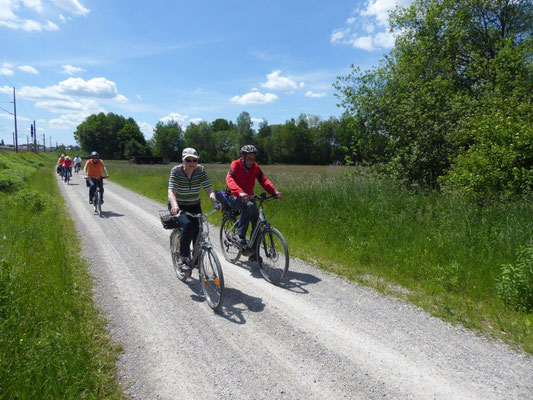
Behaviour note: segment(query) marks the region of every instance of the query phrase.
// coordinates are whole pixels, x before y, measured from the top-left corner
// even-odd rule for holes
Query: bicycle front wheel
[[[216,312],[222,305],[224,288],[224,281],[222,269],[218,257],[213,248],[202,250],[199,265],[199,275],[203,292],[206,299],[210,307]]]
[[[241,254],[239,244],[239,238],[237,232],[237,218],[230,216],[228,217],[224,217],[221,225],[220,232],[220,243],[223,255],[225,259],[229,262],[233,263],[239,260]]]
[[[95,192],[93,198],[94,211],[96,215],[98,213],[98,209],[99,195],[98,190],[95,190]]]
[[[261,233],[257,243],[256,251],[256,255],[260,270],[265,280],[273,284],[278,284],[284,279],[289,267],[289,256],[288,247],[285,240],[280,232],[274,228],[269,228]]]

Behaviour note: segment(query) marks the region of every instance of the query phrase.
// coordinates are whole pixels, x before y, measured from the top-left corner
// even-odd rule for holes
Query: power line
[[[0,72],[4,78],[8,83],[11,87],[15,87],[14,86],[7,78],[4,74],[4,73],[0,71]]]

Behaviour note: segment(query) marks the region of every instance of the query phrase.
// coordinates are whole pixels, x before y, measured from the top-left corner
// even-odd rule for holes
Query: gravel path
[[[184,284],[175,277],[168,248],[169,231],[163,229],[155,212],[164,206],[110,182],[105,182],[104,218],[94,215],[83,178],[75,175],[71,187],[58,182],[84,244],[84,254],[89,261],[92,275],[96,278],[95,299],[110,321],[111,336],[124,347],[118,366],[120,381],[130,399],[448,399],[533,399],[533,357],[512,351],[503,344],[486,340],[464,329],[452,326],[396,299],[389,298],[369,289],[328,274],[293,259],[285,283],[278,287],[267,283],[252,263],[228,264],[219,251],[226,284],[226,295],[221,315],[214,314],[203,299],[196,271],[191,282]],[[212,228],[210,237],[219,252],[218,230]]]

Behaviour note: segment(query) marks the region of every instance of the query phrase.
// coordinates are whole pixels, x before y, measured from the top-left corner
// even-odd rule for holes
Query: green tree
[[[398,35],[394,49],[375,69],[364,72],[354,69],[348,76],[340,77],[335,85],[342,103],[350,115],[352,131],[351,156],[354,161],[370,163],[386,163],[390,172],[407,182],[425,187],[436,187],[440,177],[448,172],[453,159],[474,142],[458,141],[457,132],[469,117],[477,113],[482,104],[496,104],[486,99],[496,95],[501,99],[510,97],[523,99],[531,96],[531,56],[532,2],[523,0],[416,0],[409,8],[397,10],[391,17],[391,28]]]
[[[173,120],[166,122],[166,123],[159,121],[154,128],[154,134],[152,139],[153,151],[155,155],[169,159],[173,161],[181,160],[181,152],[184,147],[184,138],[182,129],[178,122]]]

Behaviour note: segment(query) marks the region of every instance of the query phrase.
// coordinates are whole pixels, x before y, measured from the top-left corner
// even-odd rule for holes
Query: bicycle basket
[[[163,211],[158,211],[159,217],[164,229],[178,229],[179,225],[176,218],[172,215],[166,210],[161,210]]]

